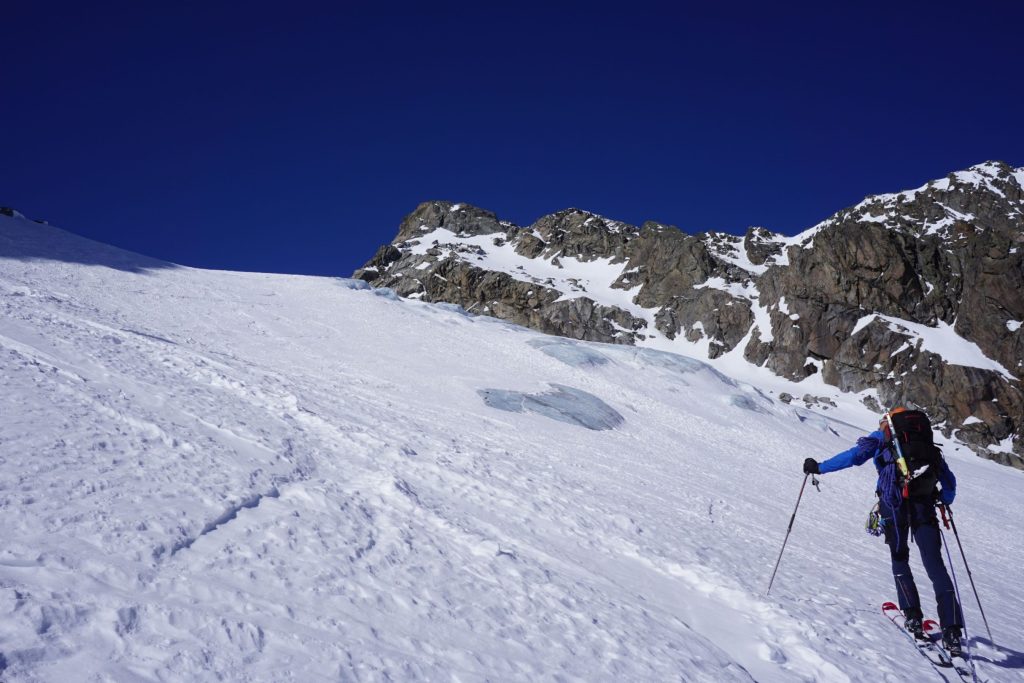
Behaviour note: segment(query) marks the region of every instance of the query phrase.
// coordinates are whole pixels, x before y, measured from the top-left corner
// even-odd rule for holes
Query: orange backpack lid
[[[888,440],[892,438],[889,427],[888,421],[891,416],[907,411],[907,408],[902,406],[898,406],[891,409],[881,417],[879,424],[880,429]]]

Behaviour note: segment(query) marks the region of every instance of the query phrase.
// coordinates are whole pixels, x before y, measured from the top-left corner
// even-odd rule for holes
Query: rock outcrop
[[[1024,373],[1024,171],[991,161],[931,182],[915,190],[870,197],[792,238],[755,227],[740,236],[712,232],[689,235],[674,227],[648,221],[639,228],[576,209],[560,211],[524,228],[498,219],[493,213],[463,204],[425,202],[403,221],[394,242],[383,246],[354,276],[412,298],[447,302],[556,335],[619,344],[647,344],[659,339],[681,344],[679,352],[717,357],[732,353],[796,382],[818,372],[824,381],[844,391],[861,392],[869,407],[909,403],[925,407],[947,436],[954,436],[983,456],[1024,469],[1024,395],[1020,382]]]

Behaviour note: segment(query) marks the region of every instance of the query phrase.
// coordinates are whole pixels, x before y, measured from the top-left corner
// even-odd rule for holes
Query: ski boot
[[[916,640],[921,641],[927,641],[928,638],[923,629],[922,619],[918,617],[910,617],[905,620],[905,629],[913,635]]]
[[[954,657],[964,658],[961,640],[961,629],[957,626],[949,626],[943,630],[942,641],[943,646],[951,658]]]

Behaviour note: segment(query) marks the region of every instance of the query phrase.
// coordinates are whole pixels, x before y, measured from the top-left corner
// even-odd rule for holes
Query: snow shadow
[[[975,660],[982,661],[994,666],[1006,669],[1024,669],[1024,653],[1012,649],[995,643],[987,638],[975,636],[972,639],[972,645],[984,644],[995,651],[1004,658],[997,660],[975,652],[974,655]]]
[[[728,404],[749,411],[763,414],[767,414],[770,412],[757,403],[754,399],[749,396],[743,395],[729,395],[726,400]]]
[[[585,368],[600,366],[608,363],[609,359],[599,352],[585,345],[560,340],[538,339],[530,339],[527,344],[560,361],[572,367]]]
[[[481,389],[477,392],[488,406],[508,412],[521,413],[533,412],[558,421],[587,428],[593,430],[606,430],[615,428],[624,423],[624,417],[596,396],[580,390],[552,383],[552,391],[533,394],[497,389]]]
[[[13,211],[9,213],[5,210],[0,215],[0,259],[10,259],[26,261],[56,261],[88,265],[106,266],[113,269],[138,273],[152,270],[178,268],[176,264],[148,257],[88,239],[49,225],[30,220]]]

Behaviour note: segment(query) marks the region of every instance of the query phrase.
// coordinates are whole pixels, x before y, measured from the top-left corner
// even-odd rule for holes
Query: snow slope
[[[731,378],[701,362],[658,350],[588,344],[550,337],[446,306],[404,301],[351,280],[195,270],[139,257],[18,218],[0,217],[0,677],[12,681],[314,681],[453,680],[916,681],[938,676],[892,632],[877,606],[893,597],[886,548],[861,530],[872,497],[874,475],[867,467],[822,477],[822,492],[807,489],[771,597],[763,596],[802,478],[801,461],[842,451],[874,421],[854,396],[839,396],[839,406],[821,414],[772,400],[768,377]],[[964,602],[982,674],[993,680],[1024,680],[1024,604],[1021,473],[950,449],[949,458],[961,482],[955,512],[997,645],[984,636],[973,597]]]

